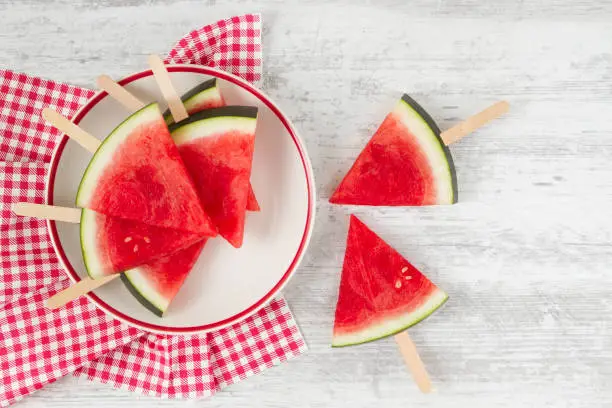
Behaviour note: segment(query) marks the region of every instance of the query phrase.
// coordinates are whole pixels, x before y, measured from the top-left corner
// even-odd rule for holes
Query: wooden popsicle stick
[[[101,143],[99,140],[76,125],[59,113],[49,108],[45,108],[42,112],[42,117],[52,125],[78,143],[84,148],[93,154],[97,150]]]
[[[395,335],[394,338],[397,343],[404,360],[406,364],[411,372],[418,387],[423,393],[430,393],[432,390],[432,386],[428,374],[422,361],[418,353],[415,345],[406,331],[404,331]]]
[[[73,223],[79,223],[81,216],[81,209],[73,208],[23,202],[13,204],[12,208],[14,213],[21,216],[33,217],[38,218]]]
[[[188,114],[176,90],[172,84],[167,70],[161,58],[157,55],[150,55],[148,61],[158,85],[167,103],[174,120],[177,123],[187,118]]]
[[[59,292],[58,292],[47,300],[46,305],[49,309],[55,309],[60,307],[81,296],[86,294],[95,289],[115,279],[121,275],[119,274],[113,274],[97,279],[93,279],[86,277],[81,280],[77,283]]]
[[[124,107],[133,112],[142,109],[145,105],[145,104],[107,75],[100,75],[96,81],[98,88],[105,91],[113,98],[123,105]]]
[[[441,133],[440,136],[445,145],[449,145],[457,141],[496,118],[508,112],[509,108],[508,102],[504,101],[500,101],[477,114],[472,116],[460,123]]]

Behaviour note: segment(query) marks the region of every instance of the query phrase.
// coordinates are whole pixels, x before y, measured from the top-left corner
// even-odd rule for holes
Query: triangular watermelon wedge
[[[339,347],[359,344],[375,340],[401,332],[426,318],[444,303],[448,296],[413,266],[400,254],[372,231],[356,217],[351,216],[334,324],[332,346]]]
[[[103,214],[140,222],[153,226],[189,231],[206,236],[217,235],[214,226],[203,210],[192,182],[183,164],[177,149],[172,140],[157,104],[152,103],[133,114],[117,127],[104,141],[94,155],[81,180],[76,201],[77,206],[93,210]]]
[[[183,250],[172,255],[129,270],[121,275],[121,279],[128,289],[142,305],[161,318],[177,294],[198,258],[206,242],[203,240]]]
[[[189,115],[194,114],[203,110],[226,106],[226,104],[218,87],[216,78],[212,78],[198,85],[190,90],[181,97],[183,104]],[[257,212],[261,210],[253,189],[251,185],[247,202],[247,211],[252,211]],[[169,110],[164,113],[164,119],[168,125],[174,124],[174,120]]]
[[[212,219],[219,232],[229,243],[238,248],[242,245],[249,188],[257,118],[257,108],[244,106],[228,106],[201,111],[170,127],[172,137],[193,180],[203,206]]]
[[[83,209],[81,215],[80,230],[83,258],[86,269],[90,277],[96,278],[124,271],[160,258],[171,255],[203,240],[203,235],[175,229],[155,227],[142,223],[116,217],[106,216],[91,210]]]
[[[454,166],[450,152],[441,139],[439,129],[433,120],[420,105],[407,95],[403,95],[395,108],[385,119],[330,198],[330,203],[378,206],[415,206],[445,204],[457,203],[457,184]]]

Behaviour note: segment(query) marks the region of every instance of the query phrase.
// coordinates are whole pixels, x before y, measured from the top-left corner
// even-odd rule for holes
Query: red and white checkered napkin
[[[59,132],[44,123],[40,116],[41,108],[49,106],[70,117],[91,95],[93,91],[0,69],[0,406],[4,407],[69,373],[145,394],[173,398],[208,396],[225,386],[302,353],[306,347],[292,315],[283,299],[276,299],[255,315],[226,329],[203,335],[161,336],[134,329],[108,316],[83,297],[58,310],[50,311],[43,306],[47,298],[69,284],[50,243],[45,223],[36,219],[16,217],[11,210],[12,203],[23,201],[43,203],[45,175]],[[261,24],[259,15],[246,15],[221,21],[192,32],[178,42],[167,58],[170,62],[195,63],[220,67],[253,82],[261,78]]]

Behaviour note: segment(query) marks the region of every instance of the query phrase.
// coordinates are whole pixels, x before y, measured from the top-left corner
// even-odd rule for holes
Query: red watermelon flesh
[[[84,262],[89,275],[95,278],[124,271],[162,257],[167,256],[186,248],[202,240],[203,235],[180,230],[156,227],[130,220],[107,216],[85,208],[82,213],[80,226],[81,230],[81,243]]]
[[[203,240],[191,246],[170,256],[140,266],[127,271],[120,276],[122,280],[128,289],[137,299],[144,306],[155,314],[161,317],[166,311],[191,271],[207,240]]]
[[[194,105],[193,109],[188,111],[189,115],[199,112],[203,110],[208,109],[225,106],[222,98],[220,103],[217,101],[213,101],[208,103],[204,102],[199,105]],[[249,192],[247,200],[247,211],[251,211],[256,212],[260,211],[260,207],[253,189],[249,181]]]
[[[260,206],[256,197],[253,188],[249,181],[249,190],[247,200],[247,208],[246,206],[247,211],[258,212],[261,210]]]
[[[355,216],[351,215],[350,224],[335,316],[332,345],[338,347],[364,343],[398,333],[419,322],[431,314],[447,300],[447,295],[437,287],[402,256],[372,231]]]
[[[212,236],[217,235],[214,226],[198,200],[197,193],[160,112],[157,104],[150,104],[129,117],[108,136],[94,155],[82,179],[77,196],[77,205],[108,215],[140,222],[157,227],[172,228],[197,233],[204,236]]]
[[[332,196],[330,202],[338,204],[347,204],[381,206],[413,206],[456,203],[457,199],[457,186],[455,172],[450,152],[439,137],[440,131],[431,117],[410,97],[404,95],[395,108],[385,119],[359,156]]]
[[[227,106],[218,87],[216,77],[204,82],[193,88],[182,96],[181,99],[189,115],[192,115],[203,110]],[[260,207],[251,185],[250,188],[247,204],[247,211],[260,211]],[[174,123],[173,117],[169,111],[165,111],[164,117],[167,124],[170,125]]]
[[[246,205],[250,189],[250,178],[255,136],[257,109],[253,107],[228,106],[199,112],[171,128],[172,137],[177,145],[182,158],[195,183],[201,202],[215,224],[219,233],[231,244],[237,248],[242,245],[246,211]]]

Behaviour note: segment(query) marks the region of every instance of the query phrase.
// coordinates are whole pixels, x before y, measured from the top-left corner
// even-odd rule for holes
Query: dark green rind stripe
[[[435,136],[439,136],[441,132],[439,128],[431,116],[413,99],[407,94],[404,94],[401,99],[413,108],[425,121],[428,125],[434,132]],[[440,138],[440,143],[444,146],[442,141]]]
[[[448,294],[438,305],[437,305],[421,318],[409,324],[388,333],[385,333],[380,336],[364,340],[359,342],[336,345],[332,344],[332,348],[339,348],[358,345],[367,343],[389,337],[404,331],[426,319],[443,305],[445,304],[448,299]]]
[[[185,104],[188,100],[194,97],[203,92],[216,87],[217,83],[216,78],[212,78],[202,83],[191,89],[181,97],[181,101]],[[173,123],[169,109],[167,109],[163,114],[164,118],[168,124]],[[168,117],[170,117],[170,122],[167,121]]]
[[[445,155],[450,170],[453,193],[453,199],[452,204],[457,203],[458,199],[458,185],[454,163],[449,148],[445,145],[440,136],[441,131],[431,116],[413,99],[408,94],[404,94],[401,99],[416,111],[433,131]]]
[[[218,108],[208,109],[196,113],[190,116],[186,119],[177,124],[176,123],[169,126],[170,133],[184,126],[203,120],[219,117],[239,117],[256,119],[257,117],[258,108],[251,106],[226,106]]]
[[[120,277],[122,281],[125,285],[129,292],[146,308],[153,313],[159,317],[163,317],[164,312],[159,309],[154,305],[139,292],[137,288],[133,285],[126,273],[121,273]]]

